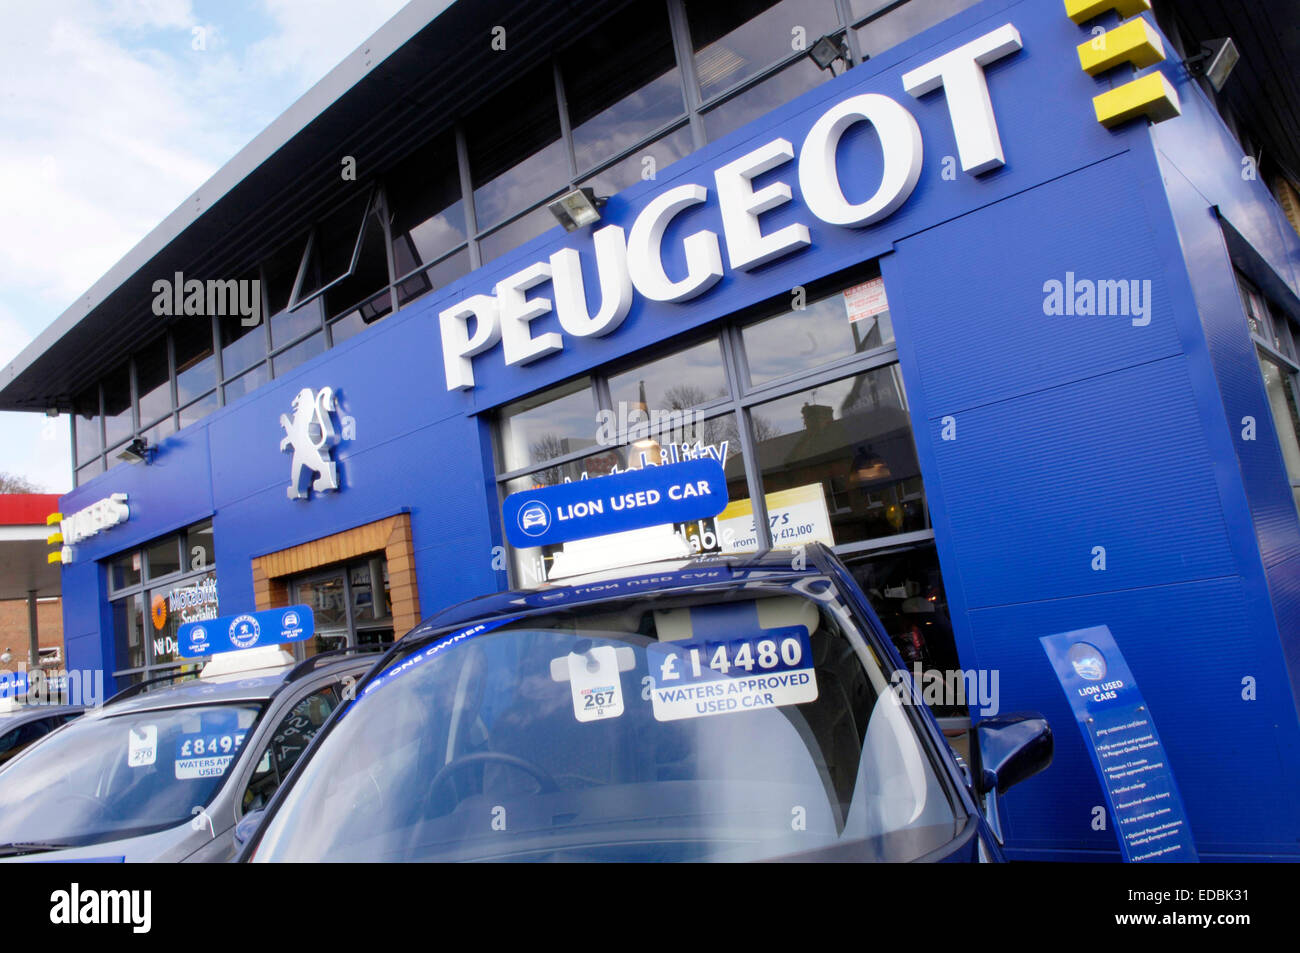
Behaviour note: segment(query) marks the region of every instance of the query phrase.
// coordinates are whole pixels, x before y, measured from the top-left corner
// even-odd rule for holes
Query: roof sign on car
[[[723,468],[715,459],[705,458],[620,472],[616,474],[518,492],[507,497],[503,504],[503,521],[507,540],[517,548],[529,548],[607,535],[657,525],[683,523],[718,515],[728,504],[728,492]]]
[[[305,605],[291,606],[186,623],[180,626],[177,633],[179,652],[184,657],[199,657],[225,652],[304,641],[314,635],[314,617],[312,609]]]

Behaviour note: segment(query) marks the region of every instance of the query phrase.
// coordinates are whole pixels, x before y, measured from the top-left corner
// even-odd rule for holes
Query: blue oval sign
[[[668,523],[682,523],[718,515],[726,506],[729,500],[724,469],[715,459],[699,459],[635,470],[510,494],[503,503],[503,522],[507,540],[518,549],[560,543]]]

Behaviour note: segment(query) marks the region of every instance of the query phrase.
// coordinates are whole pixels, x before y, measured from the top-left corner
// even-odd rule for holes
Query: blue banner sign
[[[715,459],[699,459],[655,466],[511,494],[503,503],[503,519],[507,540],[518,549],[560,543],[663,524],[681,523],[718,515],[729,503],[724,469]]]
[[[0,698],[15,697],[28,694],[28,676],[26,670],[0,673]]]
[[[1132,674],[1106,625],[1040,637],[1078,722],[1110,808],[1123,858],[1127,862],[1197,862],[1198,857],[1177,785],[1151,715]]]
[[[178,628],[177,638],[180,654],[187,657],[196,657],[260,646],[300,642],[314,635],[314,617],[312,609],[304,604],[284,608],[274,609],[185,623]]]

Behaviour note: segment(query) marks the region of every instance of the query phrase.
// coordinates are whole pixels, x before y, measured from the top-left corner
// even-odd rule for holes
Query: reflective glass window
[[[470,269],[468,251],[462,249],[439,262],[398,282],[397,286],[398,306],[403,307],[409,302],[430,291],[444,286],[468,273]]]
[[[139,419],[143,427],[170,413],[172,408],[166,335],[165,335],[135,354],[137,389],[139,396]]]
[[[313,357],[324,352],[324,335],[322,331],[317,333],[290,348],[273,358],[273,365],[275,376],[281,376]]]
[[[727,395],[728,391],[720,343],[716,337],[612,376],[609,380],[613,415],[620,416],[631,407],[652,415],[692,408]]]
[[[543,462],[594,445],[597,431],[595,400],[589,380],[581,379],[516,402],[504,408],[499,417],[504,471],[512,471]]]
[[[347,274],[352,266],[369,200],[369,193],[359,192],[318,224],[311,242],[303,278],[298,295],[299,301]]]
[[[444,136],[427,145],[403,161],[386,180],[386,191],[389,209],[395,268],[398,276],[404,276],[420,266],[434,261],[466,241],[466,222],[455,143],[451,136]]]
[[[713,141],[771,111],[830,78],[829,73],[822,71],[809,59],[805,58],[791,64],[779,72],[706,113],[704,118],[707,137]]]
[[[347,312],[389,286],[388,257],[384,242],[384,229],[379,210],[375,208],[367,215],[355,267],[350,275],[331,287],[324,295],[326,317],[333,318]],[[376,320],[389,312],[385,306],[382,310],[371,309],[372,320]]]
[[[173,323],[172,332],[176,363],[178,404],[186,404],[215,387],[216,378],[211,319],[206,316],[190,316]]]
[[[93,385],[74,399],[74,406],[77,461],[83,464],[89,461],[102,450],[103,444],[100,429],[99,385]]]
[[[235,309],[227,309],[229,313],[222,315],[219,319],[219,328],[222,344],[222,358],[223,372],[227,378],[234,376],[266,357],[266,329],[261,321],[254,325],[247,323],[253,319],[240,313]]]
[[[103,381],[106,443],[113,448],[134,433],[129,369],[125,364],[106,376]]]
[[[587,169],[605,159],[622,152],[683,113],[684,107],[681,82],[675,59],[666,5],[661,3],[634,4],[622,10],[559,56],[578,169]]]
[[[179,413],[179,426],[183,428],[192,424],[207,416],[218,408],[218,399],[215,391],[206,395],[199,400],[181,409]]]
[[[112,602],[115,645],[115,659],[121,668],[138,668],[146,665],[145,650],[145,634],[144,597],[141,592],[131,596]]]
[[[896,364],[758,405],[750,413],[774,543],[821,541],[834,546],[928,528],[923,489],[901,377]]]
[[[225,385],[225,397],[227,405],[261,386],[269,380],[269,374],[265,362],[259,364],[251,371]]]
[[[981,0],[910,0],[906,4],[866,24],[857,30],[858,41],[864,56],[875,56],[936,25],[967,8],[975,5]],[[854,11],[856,16],[858,7],[871,6],[878,9],[882,4],[859,0],[854,0]]]
[[[569,171],[562,143],[552,67],[547,63],[525,74],[485,102],[467,118],[465,125],[477,222],[480,229],[488,228],[567,186]]]
[[[691,135],[688,127],[682,127],[639,149],[635,152],[583,181],[583,185],[592,187],[598,196],[609,197],[643,180],[652,180],[658,177],[664,169],[693,150]]]
[[[809,303],[803,308],[786,312],[746,326],[742,333],[751,382],[756,385],[828,364],[893,342],[894,336],[883,279],[876,277]]]
[[[546,207],[541,207],[519,218],[480,240],[481,259],[485,263],[496,258],[553,228],[560,227],[552,214]]]
[[[834,0],[735,0],[721,4],[713,0],[687,0],[686,7],[702,96],[706,99],[745,80],[764,68],[801,49],[809,48],[820,36],[839,28]],[[795,45],[800,37],[803,47]]]

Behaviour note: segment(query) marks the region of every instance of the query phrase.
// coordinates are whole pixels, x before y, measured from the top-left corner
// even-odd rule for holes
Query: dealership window
[[[615,14],[583,42],[559,55],[576,165],[582,173],[686,116],[681,75],[676,63],[667,5],[637,3]]]
[[[495,415],[499,500],[515,492],[640,468],[648,459],[669,462],[703,454],[722,460],[730,503],[717,517],[671,527],[683,548],[703,553],[747,552],[817,540],[833,547],[863,585],[904,658],[930,667],[957,668],[956,654],[884,286],[877,267],[869,265],[810,287],[796,308],[787,295],[732,319],[718,329],[585,377],[559,385],[502,407]],[[565,545],[509,550],[511,584],[534,586],[573,565]],[[964,707],[940,712],[961,717]]]
[[[315,621],[315,651],[319,652],[351,646],[388,644],[394,640],[394,628],[387,561],[383,553],[375,553],[348,562],[312,571],[289,580],[289,597],[292,604],[303,604],[312,608]]]
[[[730,322],[724,328],[664,353],[554,387],[502,407],[495,416],[500,494],[639,467],[643,456],[662,463],[705,453],[723,461],[732,504],[708,528],[716,543],[705,550],[751,550],[790,538],[791,527],[802,528],[795,538],[820,540],[843,549],[868,549],[899,538],[932,538],[882,278],[874,265],[855,271],[852,279],[811,288],[795,308],[787,297]],[[529,551],[514,561],[517,582],[547,575],[556,552]],[[764,499],[751,506],[751,490]]]
[[[106,562],[108,594],[113,622],[114,672],[120,686],[172,673],[197,671],[197,664],[178,655],[177,633],[182,623],[218,617],[218,607],[215,566],[213,560],[212,521],[208,519],[111,558]]]
[[[1296,506],[1300,511],[1300,365],[1297,361],[1297,341],[1300,337],[1300,330],[1282,309],[1272,304],[1245,276],[1238,272],[1237,281],[1250,332],[1253,338],[1280,450]]]
[[[109,466],[115,465],[112,455],[119,446],[130,438],[135,428],[132,405],[130,373],[128,364],[124,364],[105,377],[103,383],[103,397],[105,440],[110,457]]]

